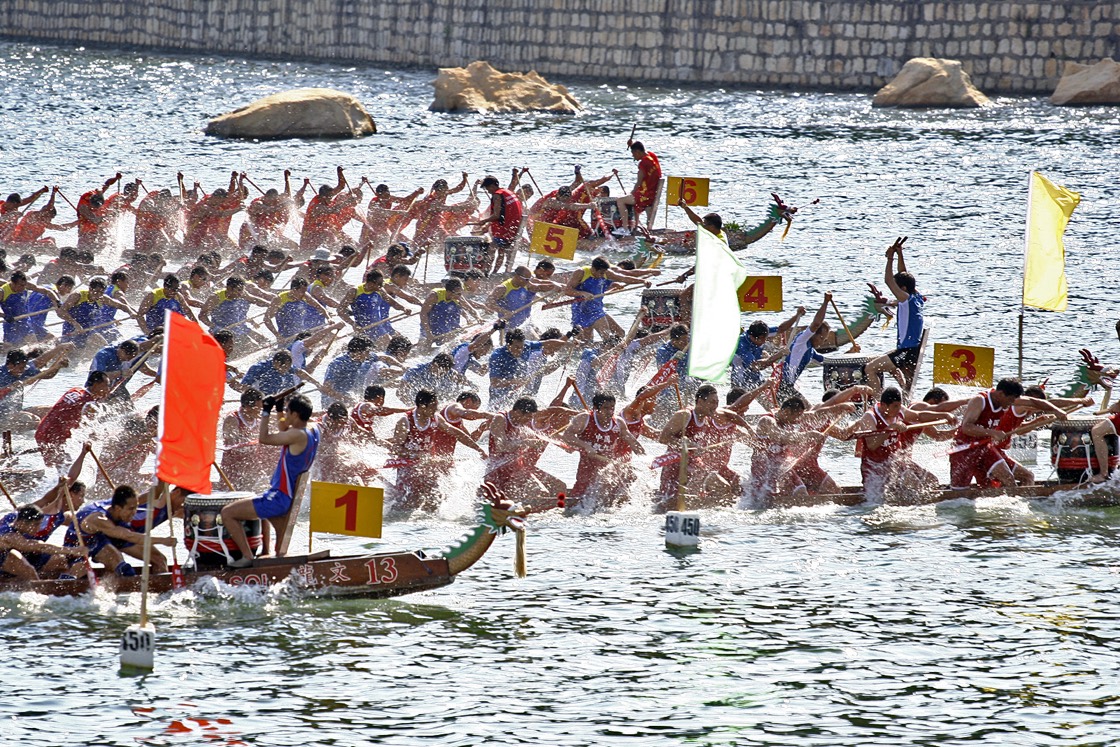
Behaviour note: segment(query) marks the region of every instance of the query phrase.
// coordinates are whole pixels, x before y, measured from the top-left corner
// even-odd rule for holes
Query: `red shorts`
[[[990,483],[990,473],[998,464],[1007,462],[1001,451],[990,443],[976,444],[968,449],[950,454],[950,485],[954,488],[968,488],[974,479],[978,487],[987,487]]]
[[[792,466],[791,470],[809,492],[819,492],[829,476],[819,465],[816,452],[810,457],[804,457],[800,459]]]

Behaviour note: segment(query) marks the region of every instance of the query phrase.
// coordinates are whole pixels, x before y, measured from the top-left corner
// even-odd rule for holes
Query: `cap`
[[[330,252],[324,249],[319,249],[314,251],[310,258],[311,260],[316,261],[328,261],[332,258]]]

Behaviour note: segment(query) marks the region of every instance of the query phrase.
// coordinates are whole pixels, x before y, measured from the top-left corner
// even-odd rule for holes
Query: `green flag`
[[[740,316],[738,290],[748,273],[723,241],[698,225],[697,230],[696,268],[692,312],[692,331],[689,355],[689,376],[717,383],[727,383],[730,364],[736,349],[740,332]]]

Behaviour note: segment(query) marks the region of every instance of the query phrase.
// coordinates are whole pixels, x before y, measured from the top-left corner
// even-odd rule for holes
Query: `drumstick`
[[[830,302],[844,330],[848,335],[852,346],[848,353],[849,354],[860,352],[861,348],[856,341],[838,308],[834,300],[830,298]]]
[[[93,459],[100,473],[107,483],[112,491],[116,491],[116,486],[103,465],[101,461],[91,448],[88,452]]]

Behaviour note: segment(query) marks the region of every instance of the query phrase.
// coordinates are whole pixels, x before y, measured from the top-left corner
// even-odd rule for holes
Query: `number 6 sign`
[[[381,538],[383,501],[383,489],[325,482],[313,481],[311,487],[310,532],[315,532]]]
[[[666,198],[669,205],[674,206],[678,204],[679,200],[683,196],[686,205],[693,206],[708,206],[710,182],[708,178],[668,176],[668,181]]]
[[[575,228],[537,221],[534,225],[531,237],[530,244],[533,253],[543,254],[554,258],[570,260],[574,259],[579,237],[579,230]]]
[[[934,343],[934,383],[981,387],[991,387],[994,379],[994,348],[941,343]]]

